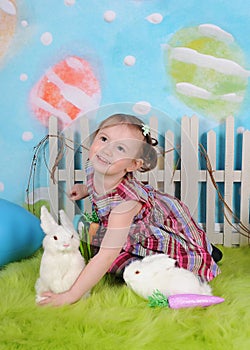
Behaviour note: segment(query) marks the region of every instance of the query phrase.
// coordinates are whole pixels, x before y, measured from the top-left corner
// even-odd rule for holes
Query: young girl
[[[176,198],[158,191],[148,185],[144,185],[135,178],[134,171],[144,172],[153,169],[157,163],[157,154],[154,147],[158,142],[151,137],[149,129],[141,120],[133,116],[121,114],[116,114],[103,121],[94,136],[89,152],[89,159],[86,165],[87,184],[76,184],[71,191],[72,200],[78,200],[89,195],[100,221],[100,225],[93,242],[100,247],[96,255],[91,259],[74,284],[68,291],[58,294],[47,292],[42,295],[48,297],[39,303],[43,305],[50,303],[57,306],[76,302],[108,272],[121,275],[128,264],[135,259],[140,259],[149,254],[164,253],[177,260],[177,265],[193,272],[203,281],[211,281],[220,271],[215,262],[221,260],[221,252],[210,244],[207,239],[204,231],[200,229],[194,221],[185,205]]]

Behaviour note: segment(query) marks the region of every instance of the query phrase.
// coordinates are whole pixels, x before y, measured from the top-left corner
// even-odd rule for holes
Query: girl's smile
[[[111,165],[111,162],[105,158],[101,155],[97,154],[96,156],[97,160],[101,163],[103,163],[103,165]]]

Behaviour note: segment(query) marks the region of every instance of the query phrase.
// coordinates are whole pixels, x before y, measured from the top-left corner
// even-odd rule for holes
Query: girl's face
[[[90,148],[89,157],[95,170],[106,175],[114,175],[121,174],[123,177],[127,172],[136,170],[142,166],[143,162],[141,159],[137,159],[139,152],[141,146],[142,148],[143,136],[139,131],[125,124],[119,124],[102,128],[98,132]]]

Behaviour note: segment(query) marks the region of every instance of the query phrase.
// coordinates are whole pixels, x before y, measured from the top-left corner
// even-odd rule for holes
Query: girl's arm
[[[50,304],[57,306],[74,303],[78,300],[93,287],[98,283],[108,270],[112,263],[120,253],[122,247],[126,241],[129,230],[134,217],[141,209],[141,203],[134,201],[130,201],[121,204],[112,210],[109,219],[108,228],[99,251],[90,261],[82,271],[72,287],[67,291],[63,293],[57,294],[50,292],[43,293],[43,296],[47,298],[38,303],[41,305]]]
[[[75,184],[72,188],[70,192],[70,199],[75,200],[79,200],[84,198],[88,196],[88,192],[87,187],[85,184]]]

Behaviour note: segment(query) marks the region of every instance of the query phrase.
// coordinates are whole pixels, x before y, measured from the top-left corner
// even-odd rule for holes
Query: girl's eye
[[[104,136],[101,136],[100,138],[102,142],[106,142],[107,140],[108,139]]]
[[[124,147],[120,146],[117,146],[118,151],[123,152],[125,151]]]
[[[58,240],[57,236],[53,236],[54,240]]]

